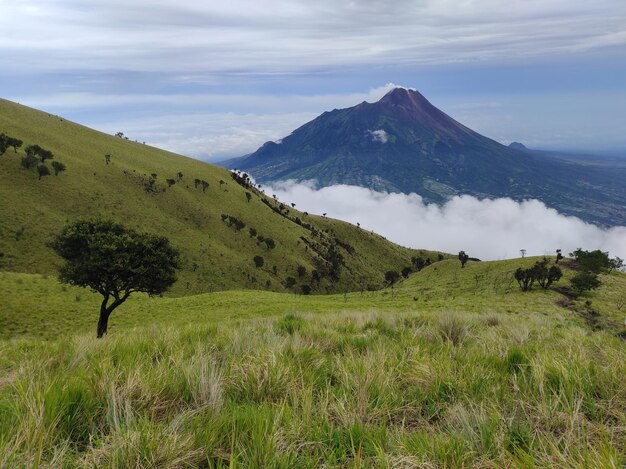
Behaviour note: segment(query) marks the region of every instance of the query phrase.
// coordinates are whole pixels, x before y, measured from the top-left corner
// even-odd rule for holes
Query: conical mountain
[[[429,202],[442,202],[455,195],[468,194],[480,197],[510,197],[516,199],[536,198],[564,213],[578,216],[588,221],[606,225],[625,224],[626,218],[623,203],[626,193],[622,183],[625,171],[609,171],[605,168],[585,166],[503,145],[468,128],[438,109],[416,90],[395,87],[376,103],[363,102],[353,107],[326,112],[297,129],[278,142],[267,142],[252,154],[226,162],[227,166],[249,171],[257,181],[265,183],[280,180],[317,180],[319,185],[352,184],[385,191],[415,192]]]

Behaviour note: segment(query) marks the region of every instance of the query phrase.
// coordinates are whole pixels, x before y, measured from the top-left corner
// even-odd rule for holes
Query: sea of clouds
[[[275,195],[284,203],[295,203],[297,209],[344,220],[354,224],[359,223],[362,229],[371,230],[399,244],[410,247],[437,250],[454,253],[463,250],[473,257],[490,260],[520,257],[520,249],[526,249],[526,255],[554,254],[556,249],[562,249],[565,255],[579,247],[590,250],[599,249],[609,252],[611,256],[626,258],[626,226],[603,229],[574,217],[564,215],[537,200],[527,200],[519,202],[507,198],[491,199],[479,199],[469,195],[456,196],[443,205],[426,204],[419,195],[411,194],[378,192],[366,188],[347,185],[337,185],[320,188],[312,181],[297,183],[290,181],[264,187],[266,193]]]

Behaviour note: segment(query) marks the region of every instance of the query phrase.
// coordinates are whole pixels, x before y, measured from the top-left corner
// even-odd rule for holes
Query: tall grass
[[[626,367],[623,342],[604,332],[593,333],[542,315],[532,315],[519,333],[515,315],[486,314],[344,313],[323,315],[299,314],[270,319],[224,322],[217,325],[196,324],[180,329],[161,327],[139,329],[98,342],[86,335],[47,343],[23,341],[2,344],[0,395],[0,467],[458,467],[462,466],[501,467],[619,467],[626,463]]]

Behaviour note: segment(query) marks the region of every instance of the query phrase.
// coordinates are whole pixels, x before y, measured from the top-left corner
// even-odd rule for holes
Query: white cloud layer
[[[528,255],[554,254],[556,249],[562,249],[565,254],[579,247],[590,250],[599,249],[610,252],[611,256],[626,258],[626,227],[616,227],[606,230],[584,222],[577,218],[563,215],[536,200],[517,202],[506,198],[481,200],[467,195],[455,197],[442,206],[424,203],[421,197],[415,194],[383,193],[356,186],[338,185],[317,189],[312,182],[301,183],[285,182],[267,188],[267,193],[276,194],[280,200],[290,203],[296,203],[299,210],[320,214],[325,213],[330,217],[341,219],[355,224],[360,223],[362,228],[376,232],[399,244],[411,247],[438,250],[454,253],[464,249],[470,256],[490,260],[519,257],[521,249],[525,249]]]

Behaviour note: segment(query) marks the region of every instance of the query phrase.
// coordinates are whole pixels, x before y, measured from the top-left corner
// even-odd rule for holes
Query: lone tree
[[[97,328],[97,337],[101,339],[107,332],[108,320],[113,310],[122,304],[133,292],[144,292],[152,296],[166,291],[176,280],[176,270],[179,266],[179,252],[171,246],[167,238],[138,232],[111,221],[95,220],[86,220],[67,225],[55,238],[50,247],[67,262],[60,268],[60,282],[89,288],[103,296]]]
[[[460,261],[462,269],[469,259],[469,255],[466,254],[465,251],[460,251],[458,254],[458,258]]]

